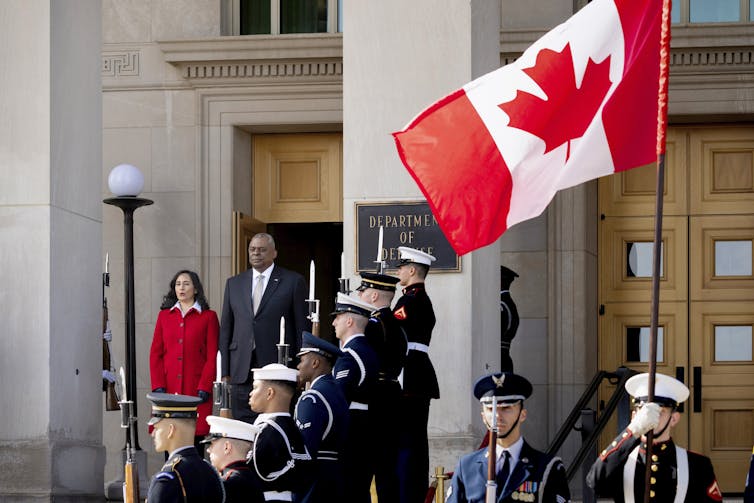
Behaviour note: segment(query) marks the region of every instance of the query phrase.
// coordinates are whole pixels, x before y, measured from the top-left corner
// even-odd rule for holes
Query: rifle
[[[223,380],[221,376],[222,371],[221,360],[221,355],[218,351],[217,360],[217,379],[213,384],[214,407],[218,410],[218,415],[221,417],[232,419],[232,411],[230,404],[231,384],[228,382]]]
[[[311,260],[310,265],[309,297],[306,301],[308,306],[309,313],[307,317],[312,323],[311,333],[319,338],[320,332],[319,305],[320,301],[314,297],[315,275],[315,267],[314,260]]]
[[[496,478],[496,464],[497,458],[496,453],[497,435],[498,431],[497,422],[497,396],[493,396],[492,409],[492,418],[490,426],[488,450],[488,473],[486,485],[486,492],[485,503],[495,503],[497,487]]]
[[[119,400],[115,386],[115,381],[113,371],[112,361],[109,342],[112,340],[112,334],[110,328],[107,298],[105,294],[105,288],[109,286],[109,254],[106,254],[105,270],[103,274],[102,283],[102,331],[103,353],[102,361],[103,375],[103,391],[106,395],[105,408],[108,411],[112,411],[119,410]]]
[[[120,373],[123,384],[123,400],[119,402],[121,410],[121,428],[127,429],[126,444],[126,458],[123,491],[123,501],[126,503],[138,503],[140,494],[139,487],[138,466],[135,460],[134,454],[136,417],[133,414],[133,401],[127,400],[127,389],[124,369],[121,366]]]

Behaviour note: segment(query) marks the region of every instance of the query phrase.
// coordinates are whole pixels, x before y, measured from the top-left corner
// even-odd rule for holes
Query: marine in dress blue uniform
[[[226,495],[225,503],[264,503],[263,495],[250,468],[246,463],[246,457],[252,446],[258,432],[258,427],[245,422],[218,416],[211,415],[206,418],[209,425],[209,435],[201,442],[209,445],[207,450],[211,464],[220,472]]]
[[[316,464],[316,475],[314,483],[299,501],[303,503],[337,503],[346,502],[344,487],[345,483],[342,456],[347,437],[349,418],[348,404],[342,391],[331,372],[333,364],[342,353],[338,347],[308,332],[304,332],[301,351],[297,355],[300,359],[299,366],[299,385],[310,385],[301,395],[296,405],[294,416],[297,425],[301,431],[306,445]]]
[[[297,381],[297,371],[280,364],[268,364],[261,368],[253,369],[254,380],[249,402],[253,411],[259,414],[253,424],[260,428],[247,462],[253,469],[266,502],[286,502],[297,501],[311,486],[314,474],[313,460],[304,443],[303,437],[293,418],[289,412]]]
[[[524,377],[511,373],[505,372],[482,377],[475,383],[474,394],[482,404],[482,417],[488,429],[491,421],[493,402],[497,404],[497,420],[498,430],[496,470],[496,502],[531,502],[562,503],[570,500],[565,468],[559,458],[550,456],[531,447],[521,435],[521,424],[526,420],[527,412],[523,405],[525,399],[531,395],[532,386]],[[446,503],[484,503],[488,471],[488,448],[484,448],[461,458],[455,470],[446,494]]]
[[[374,470],[376,493],[380,501],[399,501],[399,482],[397,469],[399,440],[392,429],[384,426],[392,423],[399,407],[402,390],[399,378],[404,366],[407,352],[407,339],[392,312],[391,305],[399,278],[385,274],[362,272],[361,283],[356,289],[361,299],[379,308],[372,312],[364,332],[367,340],[377,353],[379,365],[377,380],[371,397],[370,408],[371,431],[374,436],[375,455]]]
[[[432,255],[413,248],[399,247],[400,259],[398,265],[398,275],[403,292],[392,311],[407,339],[408,351],[401,380],[403,391],[399,407],[403,417],[400,423],[398,469],[401,503],[423,503],[428,486],[429,456],[427,429],[429,414],[430,400],[440,398],[439,386],[434,368],[428,354],[432,331],[436,321],[431,301],[426,291],[424,281],[431,265],[436,259]]]
[[[613,498],[617,503],[643,501],[645,489],[646,451],[646,432],[653,428],[654,438],[651,453],[650,501],[667,503],[694,502],[721,502],[722,497],[711,462],[707,457],[684,449],[674,444],[671,437],[672,429],[680,419],[680,414],[677,410],[678,405],[687,399],[690,391],[683,383],[669,376],[656,374],[654,401],[647,403],[649,374],[643,373],[631,377],[624,386],[633,399],[635,410],[630,424],[600,455],[591,468],[587,478],[587,484],[594,489],[597,496]]]
[[[202,459],[194,446],[194,436],[197,414],[197,405],[203,401],[199,397],[161,393],[148,393],[147,398],[152,404],[152,417],[148,424],[153,426],[152,435],[156,450],[170,452],[169,457],[158,473],[153,476],[150,482],[147,499],[151,503],[196,502],[225,502],[225,496],[222,482],[218,473],[209,463]]]
[[[379,367],[377,355],[363,334],[371,314],[375,310],[374,306],[348,295],[338,292],[333,319],[333,324],[343,355],[337,359],[332,373],[349,403],[349,423],[348,436],[343,456],[346,481],[346,495],[350,503],[371,503],[370,489],[372,476],[374,472],[374,441],[370,427],[371,422],[369,407]]]

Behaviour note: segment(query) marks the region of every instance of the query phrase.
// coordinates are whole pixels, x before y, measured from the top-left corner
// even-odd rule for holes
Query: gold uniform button
[[[657,465],[652,465],[651,467],[651,471],[656,472],[658,469]]]
[[[657,462],[658,460],[658,456],[656,455],[652,455],[652,460],[653,462]]]
[[[656,482],[656,478],[655,477],[651,477],[650,479],[650,483],[653,484],[657,483]]]
[[[652,490],[650,490],[650,497],[653,498],[655,497],[655,492]]]

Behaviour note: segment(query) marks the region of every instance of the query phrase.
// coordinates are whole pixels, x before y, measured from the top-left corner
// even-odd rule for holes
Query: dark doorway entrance
[[[343,225],[339,222],[333,223],[280,223],[267,225],[267,231],[275,238],[278,255],[276,262],[281,266],[299,273],[303,275],[308,285],[309,281],[310,261],[315,260],[315,297],[320,300],[320,336],[328,341],[336,343],[329,314],[334,310],[335,298],[338,291],[338,278],[340,274],[340,261],[343,248]]]

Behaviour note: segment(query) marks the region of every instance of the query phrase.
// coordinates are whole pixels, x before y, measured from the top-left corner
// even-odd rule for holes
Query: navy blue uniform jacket
[[[303,393],[296,404],[295,419],[310,453],[316,460],[317,476],[314,485],[299,501],[309,503],[333,503],[345,501],[342,491],[344,486],[344,478],[342,456],[348,430],[349,418],[348,404],[340,388],[331,374],[326,374],[315,379],[310,389]]]
[[[562,503],[570,500],[565,468],[559,458],[553,458],[540,451],[534,449],[524,441],[519,459],[512,472],[504,493],[501,493],[502,483],[498,481],[497,503],[524,501],[543,503]],[[488,470],[487,449],[484,448],[462,457],[454,473],[450,487],[447,491],[446,503],[484,503]]]
[[[148,503],[165,503],[192,502],[221,503],[225,501],[225,497],[223,485],[219,475],[211,465],[200,457],[196,449],[192,446],[180,450],[173,454],[165,463],[159,472],[151,479],[147,497]]]

